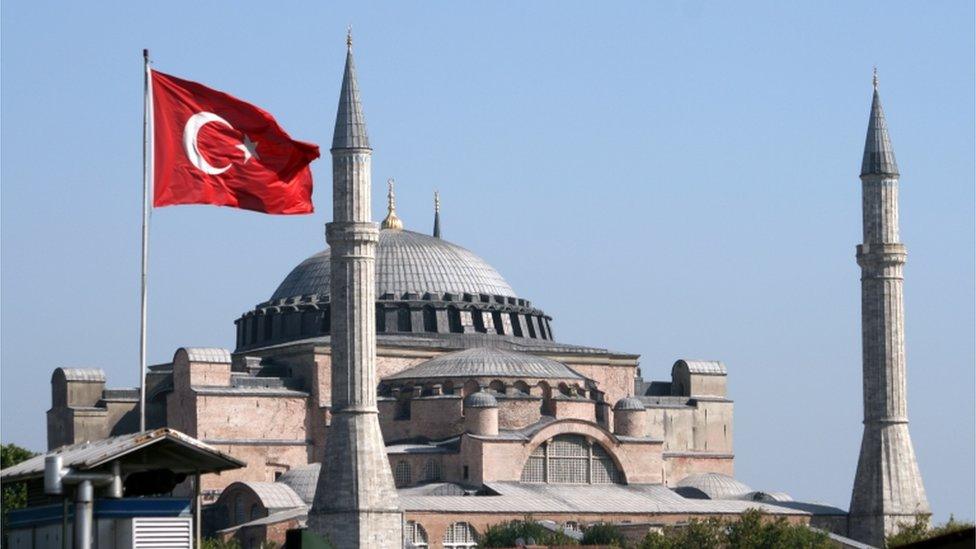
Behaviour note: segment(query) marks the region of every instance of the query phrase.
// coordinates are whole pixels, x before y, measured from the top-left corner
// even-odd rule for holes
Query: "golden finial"
[[[403,230],[403,223],[396,214],[395,207],[394,178],[388,178],[388,213],[381,225],[381,229]]]
[[[347,36],[346,40],[347,48],[351,50],[352,44],[352,28],[351,24],[347,26]]]
[[[879,86],[878,72],[876,66],[874,66],[873,71],[873,87],[875,91],[877,91]]]

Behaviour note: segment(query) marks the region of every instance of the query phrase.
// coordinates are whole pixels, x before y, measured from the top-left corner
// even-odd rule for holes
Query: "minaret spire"
[[[852,538],[883,548],[886,535],[893,533],[901,523],[914,523],[918,515],[928,516],[930,511],[908,428],[904,323],[903,268],[908,253],[899,236],[898,192],[899,176],[878,92],[877,75],[875,71],[873,97],[861,172],[862,190],[863,244],[857,246],[857,261],[861,268],[863,401],[864,429],[849,513],[849,532]]]
[[[331,249],[330,262],[331,366],[318,366],[320,378],[325,377],[327,368],[331,369],[330,400],[318,395],[322,406],[327,404],[331,422],[327,429],[322,465],[313,502],[308,514],[308,527],[315,533],[326,536],[337,547],[401,548],[403,519],[379,423],[377,404],[375,296],[376,288],[375,255],[380,232],[370,218],[371,153],[361,106],[352,55],[350,34],[347,38],[347,54],[332,147],[333,179],[333,221],[326,225],[326,237]]]
[[[875,174],[880,175],[898,175],[898,170],[878,90],[878,82],[877,67],[873,74],[873,94],[871,110],[862,163],[861,175]]]
[[[386,217],[381,224],[381,229],[402,230],[403,228],[403,222],[398,217],[396,213],[396,208],[394,186],[394,178],[389,178],[387,182],[388,186],[388,192],[387,196],[388,200],[388,212]]]
[[[435,212],[433,230],[433,235],[436,239],[441,237],[440,222],[440,202],[439,193],[436,189],[434,192],[434,200]]]

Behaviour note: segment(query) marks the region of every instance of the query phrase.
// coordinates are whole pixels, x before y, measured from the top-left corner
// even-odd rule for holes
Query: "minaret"
[[[333,162],[333,221],[326,226],[327,241],[331,248],[331,424],[328,430],[324,458],[313,504],[308,516],[308,526],[315,533],[327,535],[335,547],[402,548],[402,515],[380,428],[376,403],[375,250],[378,240],[378,228],[370,219],[371,151],[361,107],[352,52],[351,34],[347,39],[347,55],[331,151]]]
[[[439,192],[435,189],[434,196],[435,214],[434,218],[433,231],[433,235],[436,239],[441,237],[440,222],[440,203]]]
[[[907,252],[899,237],[898,202],[899,174],[878,92],[877,74],[875,70],[873,97],[860,178],[862,182],[863,243],[857,247],[857,261],[861,268],[862,302],[862,339],[864,430],[849,514],[850,537],[883,548],[885,535],[897,530],[900,523],[914,523],[917,514],[929,515],[930,511],[908,429],[904,333],[903,270]]]

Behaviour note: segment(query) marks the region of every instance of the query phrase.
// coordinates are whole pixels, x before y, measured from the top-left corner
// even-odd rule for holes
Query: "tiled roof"
[[[695,374],[718,375],[726,375],[727,371],[725,365],[720,361],[682,359],[676,362],[674,367],[681,365],[687,366],[689,372]]]
[[[516,297],[514,290],[494,268],[481,258],[466,249],[439,238],[406,230],[381,230],[376,251],[376,295],[392,294],[399,297],[406,293],[428,293],[483,294]],[[309,295],[328,295],[330,291],[330,250],[327,249],[306,259],[291,271],[271,297],[272,300]]]
[[[582,380],[587,379],[562,363],[548,358],[529,354],[488,347],[477,347],[444,354],[387,377],[385,380],[410,379],[429,379],[451,377],[519,377]]]
[[[244,485],[251,489],[261,502],[264,507],[271,510],[287,509],[304,506],[306,502],[288,484],[281,482],[268,482],[240,481],[236,484]]]
[[[146,450],[155,445],[166,445],[166,454],[170,460],[167,466],[173,469],[173,463],[184,465],[190,470],[198,469],[205,472],[213,472],[241,467],[246,464],[200,441],[173,429],[161,428],[153,430],[117,436],[95,441],[65,446],[34,457],[25,461],[0,471],[0,480],[9,481],[39,477],[43,476],[45,455],[62,455],[63,466],[83,471],[95,469],[112,461]],[[153,468],[151,458],[144,461],[146,467]],[[152,458],[147,452],[143,457]],[[130,462],[126,462],[127,466],[135,466]],[[178,470],[174,472],[187,472],[184,470]]]
[[[99,382],[103,382],[107,379],[104,370],[97,368],[60,368],[55,371],[61,370],[66,380],[71,381]]]
[[[190,362],[211,363],[231,363],[231,354],[229,350],[221,348],[203,347],[184,347]]]
[[[467,496],[419,496],[400,492],[400,505],[406,511],[425,511],[451,513],[489,512],[508,513],[604,513],[608,512],[627,513],[735,514],[753,508],[770,513],[791,515],[824,514],[844,514],[841,510],[825,506],[806,509],[778,504],[737,500],[698,500],[686,499],[662,485],[637,484],[625,485],[576,485],[526,484],[514,482],[495,482],[486,484],[487,488],[499,495]]]

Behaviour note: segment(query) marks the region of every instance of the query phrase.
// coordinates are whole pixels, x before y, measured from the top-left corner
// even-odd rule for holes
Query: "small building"
[[[0,471],[2,485],[25,483],[27,488],[28,508],[9,512],[9,546],[13,549],[60,549],[68,538],[74,540],[72,546],[78,549],[94,547],[101,549],[150,547],[191,548],[195,537],[199,539],[199,513],[201,509],[199,494],[195,499],[170,497],[178,485],[188,484],[199,488],[201,474],[215,474],[242,467],[244,463],[208,445],[175,430],[162,428],[153,430],[111,437],[61,447]]]

